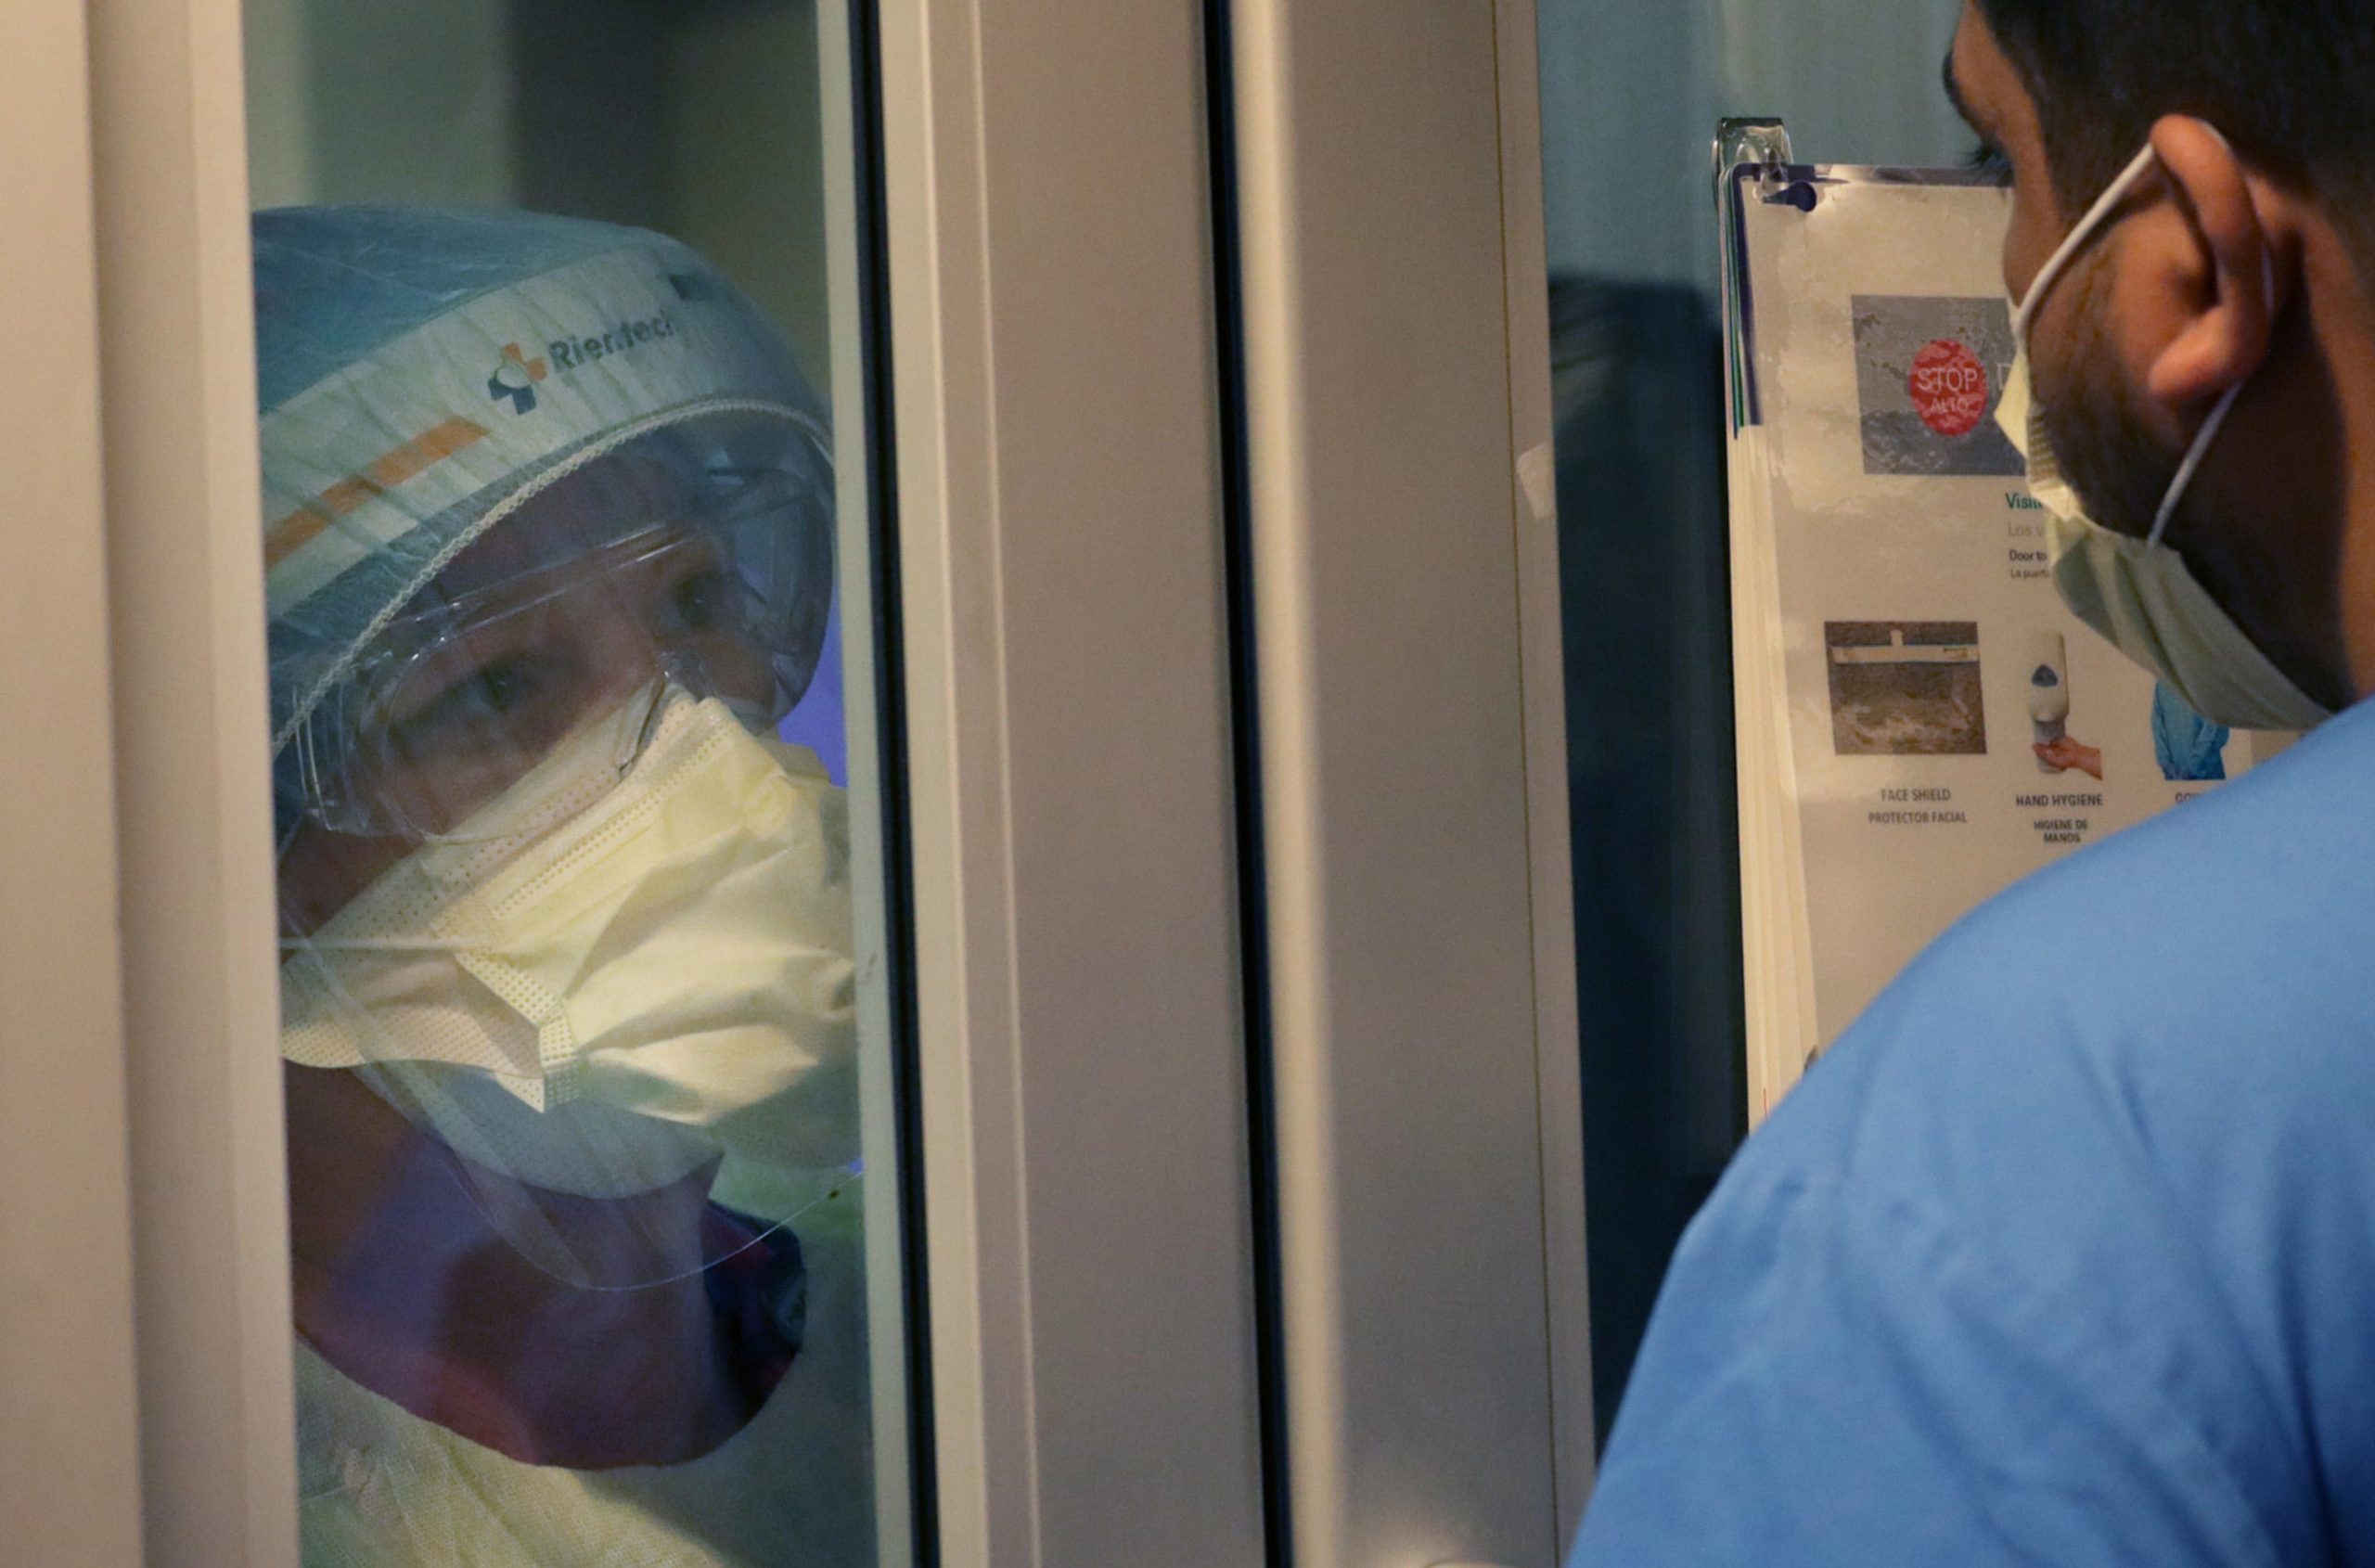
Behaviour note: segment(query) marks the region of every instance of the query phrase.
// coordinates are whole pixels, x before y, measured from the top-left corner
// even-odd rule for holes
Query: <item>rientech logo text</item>
[[[555,369],[565,373],[617,353],[628,353],[650,341],[675,336],[676,328],[669,315],[661,313],[644,319],[622,322],[597,336],[554,341],[547,345],[547,353]]]
[[[515,416],[530,414],[537,406],[536,385],[555,374],[565,375],[613,355],[630,353],[649,343],[675,336],[678,328],[665,312],[640,319],[623,320],[599,333],[559,339],[548,342],[544,355],[530,359],[519,343],[505,345],[502,361],[487,381],[488,395],[491,401],[508,402]]]

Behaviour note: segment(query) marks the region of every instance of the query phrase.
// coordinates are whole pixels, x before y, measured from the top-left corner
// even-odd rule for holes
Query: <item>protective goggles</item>
[[[534,525],[524,516],[505,521],[358,652],[293,739],[303,816],[337,833],[427,839],[450,836],[567,739],[672,683],[697,696],[722,698],[755,730],[772,729],[805,693],[820,655],[832,587],[831,519],[809,483],[774,470],[721,483],[699,507],[591,531],[567,526],[528,537],[546,565],[487,572],[485,552],[518,543],[494,534]],[[640,756],[650,725],[621,725],[620,777]]]

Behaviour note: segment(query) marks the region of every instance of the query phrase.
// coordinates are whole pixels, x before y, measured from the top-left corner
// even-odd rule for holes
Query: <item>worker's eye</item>
[[[647,611],[649,631],[664,647],[743,629],[745,588],[727,563],[717,561],[699,566],[665,584],[653,597]]]
[[[508,655],[471,668],[447,683],[398,706],[389,726],[389,739],[407,755],[432,754],[441,740],[512,720],[539,696],[545,677],[533,658]]]
[[[2009,179],[2011,174],[2011,166],[2009,158],[1992,143],[1983,140],[1976,144],[1966,159],[1966,166],[1978,173],[2000,179]]]
[[[688,577],[675,585],[669,597],[667,612],[674,630],[698,634],[722,629],[731,623],[734,601],[734,584],[727,572],[721,569],[710,569]]]

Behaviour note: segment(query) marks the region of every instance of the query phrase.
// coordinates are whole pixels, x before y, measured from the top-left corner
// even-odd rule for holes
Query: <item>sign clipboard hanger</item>
[[[1818,926],[1805,879],[1810,855],[1832,853],[1808,842],[1795,702],[1790,661],[1803,642],[1804,618],[1792,628],[1782,596],[1783,557],[1799,548],[1783,535],[1807,509],[1780,481],[1780,455],[1769,436],[1789,420],[1788,390],[1775,383],[1776,405],[1765,406],[1760,383],[1760,310],[1778,311],[1776,287],[1804,287],[1821,310],[1821,289],[1845,293],[1848,277],[1812,278],[1765,250],[1816,242],[1814,229],[1862,213],[1879,225],[1895,205],[1886,187],[1908,194],[1984,186],[2009,200],[2009,177],[1992,168],[1801,163],[1783,122],[1764,119],[1720,121],[1714,141],[1712,186],[1717,199],[1720,293],[1725,332],[1736,726],[1740,772],[1742,916],[1749,995],[1749,1074],[1753,1112],[1760,1118],[1819,1053],[1822,1004],[1817,985]],[[1906,665],[1976,672],[1980,649],[1972,643],[1929,643],[1890,623],[1886,643],[1833,647],[1820,636],[1827,677]],[[1807,394],[1816,401],[1840,393],[1835,374]],[[1969,269],[1964,294],[1993,294]],[[1853,261],[1826,251],[1819,264],[1853,268]],[[1823,404],[1816,412],[1835,420],[1840,408]]]
[[[1763,424],[1763,410],[1755,366],[1755,310],[1744,214],[1750,202],[1814,213],[1828,187],[1862,185],[2009,187],[2009,177],[2000,172],[1982,169],[1808,164],[1796,161],[1786,124],[1778,118],[1729,118],[1719,121],[1714,148],[1722,273],[1721,292],[1727,364],[1726,384],[1732,436]]]
[[[1818,201],[1823,172],[1795,162],[1791,136],[1783,120],[1767,116],[1719,120],[1713,151],[1723,271],[1721,285],[1727,361],[1727,395],[1733,435],[1763,422],[1755,369],[1753,302],[1743,212],[1751,199],[1765,205],[1785,205],[1810,212]]]

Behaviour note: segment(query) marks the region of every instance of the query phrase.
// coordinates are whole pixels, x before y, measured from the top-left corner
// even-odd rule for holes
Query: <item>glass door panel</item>
[[[452,0],[396,8],[341,0],[253,0],[247,19],[261,458],[291,1227],[301,1536],[307,1562],[877,1563],[913,1560],[899,1071],[888,888],[868,428],[856,102],[843,1]]]
[[[1848,0],[1696,0],[1682,6],[1624,7],[1586,0],[1537,0],[1567,694],[1589,1223],[1594,1381],[1601,1437],[1610,1428],[1672,1251],[1748,1128],[1716,224],[1709,154],[1719,117],[1780,116],[1804,153],[1827,161],[1951,165],[1970,144],[1936,85],[1959,6],[1945,0],[1881,10]]]

